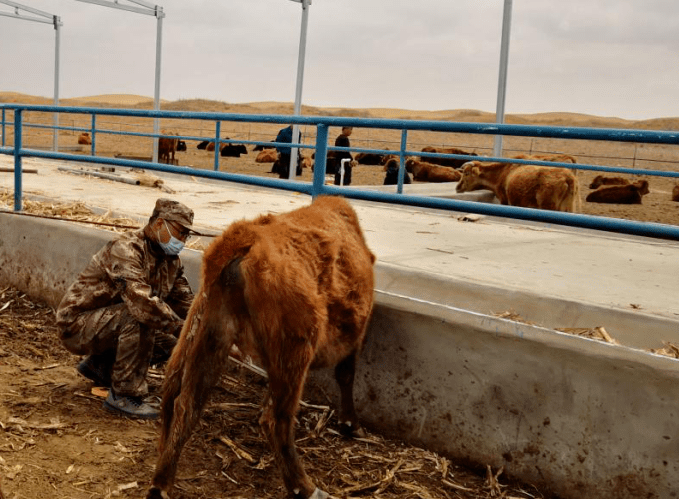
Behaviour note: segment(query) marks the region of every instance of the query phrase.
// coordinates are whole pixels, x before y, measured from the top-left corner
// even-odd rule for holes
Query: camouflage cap
[[[191,228],[195,212],[183,204],[173,200],[165,198],[159,198],[156,202],[155,208],[152,216],[162,218],[168,221],[175,221],[187,228]]]

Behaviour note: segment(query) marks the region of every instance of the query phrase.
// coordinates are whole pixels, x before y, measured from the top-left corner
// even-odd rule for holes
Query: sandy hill
[[[520,124],[593,127],[670,130],[679,130],[679,117],[662,117],[645,120],[629,120],[613,117],[602,117],[577,113],[550,112],[531,114],[506,114],[505,123]],[[463,122],[484,122],[491,123],[495,121],[495,114],[471,109],[428,111],[385,108],[368,108],[360,109],[348,108],[303,106],[302,113],[307,115],[328,116],[343,116],[373,118],[456,121]],[[293,103],[275,102],[231,103],[220,101],[201,99],[182,99],[175,101],[161,100],[161,109],[203,112],[216,112],[254,114],[293,114]],[[153,107],[153,98],[145,96],[125,94],[105,94],[100,95],[61,99],[60,105],[72,106],[149,109]],[[54,102],[51,98],[32,96],[15,92],[0,92],[0,103],[18,103],[40,105],[48,105]]]

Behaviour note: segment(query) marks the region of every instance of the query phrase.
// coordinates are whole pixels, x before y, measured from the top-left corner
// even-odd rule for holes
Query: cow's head
[[[481,181],[483,174],[482,170],[478,161],[465,162],[461,167],[462,176],[456,187],[456,192],[460,193],[485,188]]]

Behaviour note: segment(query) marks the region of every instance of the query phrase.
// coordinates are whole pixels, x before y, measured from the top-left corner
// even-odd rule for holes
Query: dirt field
[[[102,399],[91,392],[92,384],[74,369],[80,359],[66,351],[57,339],[53,311],[10,288],[0,288],[0,474],[6,499],[81,499],[122,497],[143,498],[155,465],[155,449],[159,427],[157,422],[132,420],[109,413],[102,408]],[[319,405],[303,407],[298,415],[297,443],[308,471],[323,488],[338,497],[409,498],[431,499],[474,498],[551,498],[555,497],[530,485],[508,481],[500,470],[469,470],[434,453],[402,444],[369,432],[366,439],[348,440],[339,435],[333,407]],[[264,394],[265,380],[248,370],[233,365],[222,378],[196,431],[182,454],[175,494],[175,499],[258,498],[286,498],[280,474],[272,462],[272,455],[258,430],[259,403]],[[162,378],[162,369],[151,369],[150,377],[151,396],[157,401]]]
[[[515,137],[504,137],[504,156],[522,153],[565,153],[575,156],[579,163],[618,166],[661,171],[679,171],[679,146]],[[610,205],[585,202],[591,180],[598,172],[579,171],[582,213],[634,220],[656,222],[675,225],[679,224],[679,203],[671,201],[672,188],[679,183],[678,179],[654,176],[623,175],[633,181],[646,178],[650,185],[650,194],[644,196],[642,205]],[[153,120],[124,117],[99,116],[96,126],[114,133],[98,133],[96,137],[96,154],[104,156],[124,155],[150,158],[152,153],[152,139],[119,135],[115,132],[153,133]],[[506,123],[522,124],[639,129],[679,130],[679,117],[636,121],[563,113],[545,113],[533,115],[506,115]],[[426,112],[391,109],[323,109],[304,106],[303,115],[329,115],[380,118],[437,120],[471,122],[494,122],[494,114],[470,110]],[[419,151],[426,145],[456,147],[482,154],[491,154],[494,137],[480,135],[413,131],[408,134],[408,150]],[[161,109],[168,110],[254,114],[292,114],[292,106],[279,103],[232,104],[203,100],[182,100],[161,103]],[[79,106],[152,109],[152,99],[121,94],[86,98],[61,100],[63,106]],[[235,139],[267,142],[274,139],[280,125],[222,122],[220,136]],[[397,150],[400,146],[400,132],[355,128],[350,139],[353,147]],[[238,158],[219,158],[219,170],[276,178],[270,171],[271,163],[256,163],[252,145],[248,147],[249,153]],[[215,136],[214,122],[163,119],[160,130],[172,131],[184,136],[209,138]],[[176,154],[180,166],[214,169],[214,153],[196,149],[199,140],[187,140],[187,151]],[[360,165],[353,170],[353,185],[383,184],[384,174],[383,167]],[[26,146],[52,146],[52,135],[49,130],[28,127],[24,141]],[[52,104],[49,99],[5,92],[0,92],[0,102],[17,102],[29,104]],[[92,125],[90,115],[68,114],[60,118],[60,125],[88,128]],[[60,147],[76,148],[79,132],[61,131],[59,139]],[[25,119],[32,124],[52,124],[52,114],[26,113]],[[302,128],[303,144],[315,145],[315,128]],[[312,172],[306,168],[301,179],[311,180]],[[330,129],[332,144],[340,129]],[[89,146],[81,146],[83,154],[89,154]],[[11,132],[6,141],[11,144]]]
[[[158,423],[129,420],[109,413],[102,409],[102,398],[91,392],[91,384],[74,370],[79,360],[62,348],[56,337],[54,311],[0,284],[0,478],[7,499],[143,497],[155,463]],[[298,416],[297,442],[308,471],[320,485],[338,497],[413,498],[429,499],[458,498],[555,498],[549,491],[508,480],[501,470],[468,469],[441,456],[370,433],[366,440],[347,440],[339,436],[332,406],[304,406]],[[234,364],[221,381],[199,426],[183,453],[174,498],[285,498],[281,477],[271,460],[271,453],[259,434],[257,419],[265,382],[257,375]],[[582,162],[676,171],[679,160],[678,147],[512,138],[505,139],[506,152],[555,152],[573,154]],[[596,205],[583,202],[594,173],[580,172],[583,213],[677,224],[679,204],[669,201],[674,180],[647,176],[652,188],[640,206]],[[544,115],[507,116],[507,122],[601,127],[679,129],[679,118],[641,122],[552,113]],[[328,114],[357,116],[491,122],[494,116],[474,111],[447,111],[427,113],[396,110],[361,110],[303,108],[304,114]],[[291,114],[293,106],[270,103],[239,105],[197,100],[163,103],[163,109],[274,114]],[[458,134],[411,133],[408,148],[416,151],[427,145],[455,146],[487,154],[493,138]],[[151,140],[110,134],[97,135],[97,155],[151,156]],[[243,140],[272,141],[279,126],[222,123],[222,135]],[[400,141],[399,134],[356,128],[351,138],[353,146],[396,149]],[[151,100],[129,96],[105,96],[95,99],[63,100],[62,105],[151,108]],[[270,164],[256,164],[252,152],[241,158],[220,158],[220,170],[269,176]],[[188,151],[176,154],[181,165],[212,169],[214,154],[196,149],[197,141],[187,141]],[[97,124],[114,131],[151,132],[152,121],[101,117]],[[205,122],[202,129],[189,122],[168,121],[161,128],[189,136],[214,136],[214,124]],[[359,166],[354,171],[354,184],[382,184],[384,172],[379,167]],[[51,132],[30,128],[25,143],[31,146],[51,146]],[[0,92],[0,101],[49,104],[51,100]],[[89,127],[90,116],[62,117],[61,125]],[[163,374],[162,369],[151,370],[151,395],[157,399]],[[78,132],[61,132],[60,146],[76,147]],[[28,115],[30,123],[51,123],[51,115]],[[305,131],[304,143],[312,144],[315,138]],[[304,171],[303,178],[311,179],[311,172]],[[331,130],[331,139],[340,131]]]

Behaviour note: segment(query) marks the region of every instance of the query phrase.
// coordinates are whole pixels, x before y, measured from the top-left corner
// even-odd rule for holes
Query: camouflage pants
[[[124,303],[80,314],[76,320],[66,328],[62,328],[61,339],[64,346],[71,352],[78,355],[94,355],[100,360],[102,369],[110,370],[113,390],[116,394],[126,396],[145,396],[148,392],[146,377],[148,368],[154,358],[160,360],[169,356],[177,340],[174,335],[158,330],[152,330],[136,321],[129,312]]]

